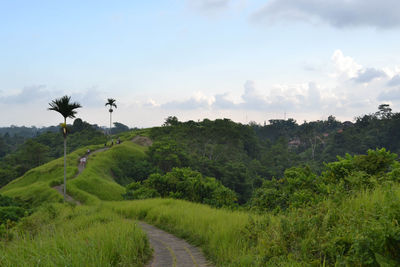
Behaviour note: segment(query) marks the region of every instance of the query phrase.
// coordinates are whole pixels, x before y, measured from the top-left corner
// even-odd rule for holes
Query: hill
[[[145,153],[146,148],[135,144],[132,142],[123,142],[121,145],[115,146],[106,151],[91,156],[85,170],[77,177],[79,160],[82,156],[86,154],[87,149],[95,150],[103,147],[103,145],[93,146],[88,146],[77,150],[67,156],[67,193],[83,203],[95,203],[101,200],[121,200],[125,189],[114,181],[111,170],[118,164],[118,159],[128,154],[139,159],[145,157]],[[59,158],[29,171],[21,177],[13,181],[0,189],[0,194],[20,199],[23,201],[31,203],[36,207],[44,202],[58,202],[62,201],[61,195],[51,187],[62,183],[63,175],[63,159]]]
[[[62,160],[58,159],[37,167],[0,189],[0,193],[33,204],[35,213],[24,219],[14,229],[28,235],[33,229],[42,234],[32,236],[29,242],[37,244],[50,242],[51,236],[46,230],[61,226],[62,220],[74,231],[81,229],[78,225],[91,223],[75,221],[75,214],[90,214],[98,212],[104,215],[92,219],[105,232],[110,221],[104,218],[111,216],[117,229],[125,220],[140,219],[190,240],[201,247],[217,266],[377,266],[399,266],[400,234],[400,165],[397,155],[383,149],[368,150],[367,154],[355,155],[344,155],[316,170],[310,166],[300,166],[287,168],[282,175],[272,179],[261,175],[264,170],[260,164],[270,144],[259,140],[252,126],[238,124],[225,120],[182,123],[170,117],[165,126],[142,131],[129,132],[119,135],[123,142],[99,153],[90,154],[86,169],[78,176],[78,161],[88,148],[94,151],[104,148],[103,144],[81,148],[68,155],[68,194],[87,206],[79,207],[57,204],[63,198],[52,186],[62,183]],[[29,244],[17,238],[9,244],[1,243],[11,263],[13,250],[18,251]],[[131,141],[137,134],[150,136],[153,142],[136,139],[142,146]],[[58,236],[60,245],[72,241],[72,236]],[[236,191],[239,201],[235,204],[234,192],[222,185],[227,185]],[[278,141],[279,146],[294,153],[284,142]],[[141,200],[127,201],[122,198],[154,198]],[[38,247],[31,249],[40,255],[43,251]],[[241,184],[248,187],[249,191],[242,191]],[[47,218],[45,222],[40,222],[39,217]],[[140,257],[148,257],[147,251]],[[12,232],[6,231],[8,238]]]

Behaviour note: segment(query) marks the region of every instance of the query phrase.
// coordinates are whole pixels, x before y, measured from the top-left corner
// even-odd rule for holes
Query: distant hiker
[[[114,143],[112,138],[111,145],[110,146],[112,147]]]
[[[89,155],[91,151],[90,150],[89,148],[87,151],[87,155]]]
[[[86,157],[83,157],[82,159],[83,163],[83,167],[85,167],[86,163]]]
[[[120,144],[121,142],[119,137],[117,140],[117,144]]]

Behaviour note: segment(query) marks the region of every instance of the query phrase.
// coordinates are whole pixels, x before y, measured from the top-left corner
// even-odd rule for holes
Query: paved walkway
[[[153,259],[151,261],[146,267],[193,267],[191,266],[200,267],[211,267],[212,265],[208,263],[202,253],[198,248],[191,245],[185,241],[153,226],[142,222],[137,222],[147,234],[152,248],[154,249]]]
[[[152,259],[146,267],[212,267],[212,264],[208,263],[200,249],[191,245],[185,241],[179,238],[153,226],[142,222],[138,222],[142,229],[142,230],[146,232],[148,236],[150,244],[154,251]],[[87,160],[85,165],[79,163],[78,168],[78,173],[72,178],[75,178],[86,168]],[[82,204],[67,194],[65,199],[69,202],[73,202],[80,206]],[[93,151],[86,156],[86,161],[90,155],[104,151],[110,148],[107,147]],[[151,145],[147,139],[137,139],[133,141],[137,141],[140,140],[141,145],[147,146]],[[63,194],[63,185],[60,185],[52,187],[61,194]]]

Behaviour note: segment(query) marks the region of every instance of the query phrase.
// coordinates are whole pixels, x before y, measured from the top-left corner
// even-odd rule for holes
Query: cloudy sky
[[[227,118],[244,123],[255,121],[259,123],[273,119],[294,118],[299,122],[326,118],[331,114],[342,120],[353,120],[356,116],[377,111],[379,103],[389,103],[395,112],[400,110],[400,1],[396,0],[155,0],[139,1],[125,0],[62,1],[0,0],[0,106],[2,111],[0,126],[17,125],[53,126],[63,120],[59,114],[46,110],[50,101],[66,94],[83,105],[77,116],[88,122],[107,126],[108,112],[104,105],[108,97],[117,99],[118,107],[113,116],[115,120],[133,127],[148,127],[162,124],[167,116],[174,115],[181,120]]]

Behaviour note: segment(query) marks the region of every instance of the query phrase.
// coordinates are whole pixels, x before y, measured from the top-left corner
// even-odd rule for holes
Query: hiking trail
[[[199,248],[191,245],[185,241],[156,227],[141,221],[137,221],[137,223],[141,228],[147,234],[150,244],[154,251],[152,258],[146,266],[147,267],[212,267],[213,265],[207,261]],[[148,147],[152,145],[152,141],[150,138],[142,136],[137,136],[130,140],[139,145]],[[110,148],[106,147],[93,151],[86,155],[86,164],[78,164],[78,172],[72,179],[76,178],[85,169],[89,156],[96,153],[102,152]],[[67,194],[66,197],[66,201],[76,203],[78,206],[82,204]],[[52,187],[61,194],[63,194],[63,185],[60,185]]]
[[[78,168],[78,172],[72,179],[76,178],[79,174],[81,174],[86,167],[87,161],[88,163],[89,156],[97,153],[102,152],[109,149],[109,147],[105,147],[105,148],[98,149],[87,154],[85,154],[86,159],[86,163],[85,164],[81,164],[79,161]],[[81,203],[73,198],[73,197],[67,194],[66,195],[66,201],[74,203],[78,205],[81,205]],[[63,195],[63,184],[55,186],[52,188],[56,190],[62,195]]]
[[[207,262],[200,249],[191,245],[182,239],[178,238],[175,236],[148,224],[140,221],[138,224],[147,234],[149,239],[150,244],[154,251],[153,258],[146,266],[147,267],[194,267],[211,267],[212,265]]]

